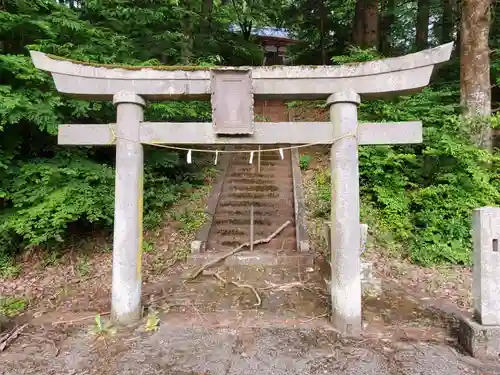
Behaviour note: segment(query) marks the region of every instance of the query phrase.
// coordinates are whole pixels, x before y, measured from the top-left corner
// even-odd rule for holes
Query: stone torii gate
[[[422,139],[422,126],[420,122],[389,123],[358,123],[357,109],[361,96],[372,97],[407,94],[417,92],[427,85],[436,66],[450,59],[452,47],[450,43],[435,48],[400,57],[343,66],[313,66],[243,67],[197,68],[185,70],[168,67],[129,68],[116,66],[101,66],[65,60],[34,51],[30,53],[36,67],[51,73],[58,91],[78,98],[112,100],[117,110],[116,124],[60,125],[58,143],[68,145],[116,145],[116,167],[112,291],[112,317],[119,323],[126,323],[140,318],[143,187],[143,143],[176,145],[185,144],[225,145],[236,144],[331,144],[331,213],[332,321],[335,328],[346,333],[358,333],[361,329],[361,286],[358,145],[421,143]],[[254,122],[253,109],[254,97],[260,99],[326,99],[330,107],[331,122],[284,122],[280,123]],[[160,123],[144,122],[143,109],[148,100],[211,99],[213,114],[211,123]]]

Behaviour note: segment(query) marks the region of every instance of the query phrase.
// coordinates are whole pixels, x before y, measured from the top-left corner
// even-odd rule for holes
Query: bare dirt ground
[[[60,321],[71,320],[74,315],[80,313],[92,314],[100,312],[106,314],[110,310],[109,299],[111,288],[112,248],[111,238],[101,233],[96,233],[89,238],[77,242],[64,251],[49,254],[39,251],[27,253],[17,262],[20,268],[18,276],[0,279],[0,298],[25,301],[25,310],[15,317],[9,325],[30,322],[33,318],[43,321],[55,320]],[[203,212],[209,193],[209,185],[192,192],[188,199],[183,200],[167,211],[163,226],[154,231],[146,233],[143,248],[142,267],[143,283],[153,284],[170,275],[179,273],[190,251],[190,244],[198,228],[203,224],[205,217]]]
[[[238,375],[255,374],[268,375],[364,374],[368,375],[467,374],[485,375],[500,374],[500,364],[482,362],[463,354],[450,334],[450,322],[447,314],[428,307],[441,301],[465,313],[470,311],[470,270],[463,268],[432,269],[418,267],[373,248],[365,255],[374,265],[375,275],[382,280],[382,295],[364,297],[364,335],[358,338],[339,337],[328,322],[329,298],[319,285],[317,267],[276,265],[267,267],[219,266],[216,270],[226,280],[251,280],[262,299],[260,306],[256,306],[256,296],[250,289],[221,284],[217,279],[205,276],[192,283],[184,283],[185,275],[198,268],[185,262],[190,242],[203,219],[201,214],[209,190],[203,190],[168,212],[165,227],[148,234],[143,261],[145,315],[137,325],[130,327],[113,327],[107,324],[110,296],[111,256],[109,239],[97,236],[83,256],[79,244],[56,260],[34,253],[23,260],[21,274],[15,278],[0,281],[0,296],[24,298],[28,301],[27,309],[9,322],[8,328],[17,326],[23,330],[0,355],[0,374],[95,374]],[[307,181],[315,167],[313,162],[305,174],[306,198],[309,193]],[[312,237],[317,239],[317,223],[310,218]],[[93,320],[101,312],[102,323]]]

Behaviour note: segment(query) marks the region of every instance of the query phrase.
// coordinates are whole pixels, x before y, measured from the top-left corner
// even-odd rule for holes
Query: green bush
[[[304,170],[308,168],[311,160],[311,156],[306,154],[302,154],[304,155],[300,155],[299,161],[299,165],[302,170]]]
[[[80,60],[105,63],[146,64],[158,64],[160,54],[167,52],[173,63],[179,62],[182,41],[177,41],[172,33],[168,41],[165,34],[156,41],[158,55],[152,52],[150,36],[145,25],[154,22],[164,27],[168,21],[170,27],[184,16],[164,2],[149,3],[133,12],[139,17],[130,18],[128,13],[134,2],[129,2],[129,8],[86,2],[84,9],[77,9],[49,0],[24,0],[6,3],[0,14],[0,161],[0,274],[13,276],[17,271],[11,257],[26,247],[46,247],[63,244],[70,235],[83,234],[90,229],[108,230],[112,228],[114,199],[114,160],[115,148],[59,147],[56,143],[57,126],[62,123],[109,123],[115,121],[116,114],[112,103],[72,99],[57,93],[50,75],[33,67],[27,50],[35,50]],[[198,164],[187,165],[177,152],[159,148],[146,148],[144,179],[144,228],[150,228],[162,220],[164,210],[182,196],[187,188],[204,183],[202,166]],[[209,120],[211,112],[209,103],[191,102],[166,102],[149,104],[145,116],[151,121],[184,121]],[[196,62],[201,64],[214,59],[209,52]],[[170,48],[174,40],[176,48]]]
[[[472,210],[482,206],[500,204],[500,157],[478,148],[473,143],[474,132],[472,124],[462,121],[458,115],[458,99],[456,91],[427,89],[421,94],[394,100],[390,102],[376,101],[364,103],[360,110],[360,119],[366,121],[397,121],[422,120],[424,124],[424,143],[420,145],[402,146],[365,146],[360,148],[360,190],[364,215],[370,213],[381,238],[387,232],[398,243],[402,245],[408,257],[414,262],[427,265],[445,262],[467,264],[471,261],[471,246],[470,223]],[[328,216],[330,208],[329,174],[325,171],[316,176],[317,198],[322,202],[318,216]]]
[[[0,253],[13,254],[21,248],[52,244],[63,241],[69,234],[68,227],[77,222],[82,229],[89,225],[110,230],[113,222],[114,194],[114,169],[108,165],[74,155],[70,157],[57,156],[51,159],[32,159],[9,171],[10,183],[6,185],[6,205],[1,215],[0,231],[2,240],[0,244]],[[145,228],[150,228],[159,223],[163,216],[164,209],[176,201],[190,186],[203,184],[203,170],[199,164],[187,165],[181,162],[178,153],[153,149],[146,152],[144,201],[145,211],[144,220]]]

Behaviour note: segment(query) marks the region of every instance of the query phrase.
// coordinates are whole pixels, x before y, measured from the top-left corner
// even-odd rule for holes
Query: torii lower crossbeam
[[[139,131],[139,139],[141,143],[146,144],[190,145],[197,144],[223,145],[248,144],[262,145],[283,144],[331,144],[333,140],[334,126],[332,122],[282,122],[278,123],[264,122],[258,122],[254,123],[255,133],[250,137],[223,137],[213,134],[212,123],[178,123],[142,122]],[[411,122],[377,123],[360,123],[356,133],[359,145],[401,144],[410,143],[420,143],[422,139],[422,125],[420,121]],[[59,125],[58,143],[64,145],[110,145],[115,143],[116,124],[103,125],[99,124],[84,124],[80,125]]]

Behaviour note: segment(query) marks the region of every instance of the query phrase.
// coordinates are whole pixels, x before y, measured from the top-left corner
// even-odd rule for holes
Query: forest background
[[[15,258],[27,250],[41,248],[54,252],[75,236],[83,237],[96,230],[111,231],[113,218],[114,172],[114,148],[63,147],[57,145],[57,125],[64,123],[108,123],[115,119],[111,103],[75,100],[58,94],[49,75],[33,68],[28,50],[38,50],[62,57],[99,63],[137,65],[262,65],[263,51],[255,41],[253,30],[260,27],[286,28],[298,41],[288,53],[294,65],[342,64],[402,55],[452,41],[454,45],[453,57],[433,78],[431,87],[418,94],[389,101],[378,100],[363,102],[360,108],[360,120],[385,121],[423,120],[424,124],[424,144],[414,146],[364,147],[359,150],[363,217],[376,232],[377,240],[403,257],[424,265],[442,263],[469,264],[471,260],[470,216],[473,208],[500,204],[500,159],[494,143],[494,129],[499,126],[500,76],[500,21],[496,16],[499,6],[490,0],[229,0],[85,0],[0,0],[0,275],[8,276],[16,273]],[[180,200],[190,188],[204,183],[203,163],[186,164],[183,153],[147,148],[145,164],[145,225],[151,229],[161,222],[165,208]],[[208,102],[161,102],[148,105],[146,116],[149,121],[210,121],[211,111]],[[318,210],[316,216],[328,217],[330,194],[328,171],[316,175]],[[311,106],[321,108],[325,103],[289,102],[289,106]],[[231,25],[239,25],[238,32],[231,31]]]

